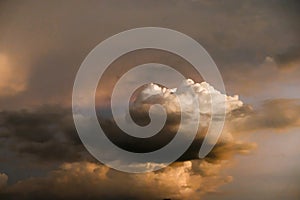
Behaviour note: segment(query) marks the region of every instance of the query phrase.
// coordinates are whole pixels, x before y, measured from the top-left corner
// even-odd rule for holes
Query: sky
[[[300,83],[300,3],[295,0],[238,1],[170,0],[156,1],[152,0],[47,1],[16,1],[0,0],[0,199],[110,199],[202,199],[206,200],[229,199],[280,199],[297,200],[300,196],[300,146],[300,95],[298,87]],[[193,143],[179,159],[171,165],[158,171],[141,174],[124,173],[107,167],[92,156],[84,146],[75,128],[72,113],[72,91],[75,78],[81,64],[91,50],[106,38],[126,30],[139,27],[164,27],[184,33],[200,43],[210,55],[218,67],[226,87],[225,102],[227,108],[225,126],[215,148],[203,159],[198,159],[197,154],[206,133],[210,114],[209,103],[201,103],[199,114],[201,118],[199,130]],[[148,49],[131,52],[115,60],[105,72],[97,87],[96,100],[98,119],[112,141],[130,151],[142,152],[161,147],[173,138],[179,125],[178,104],[171,88],[177,88],[176,93],[189,105],[194,105],[194,101],[190,102],[188,89],[196,90],[196,99],[205,102],[208,87],[214,87],[209,80],[204,80],[186,60],[169,52]],[[180,81],[170,76],[170,71],[161,69],[149,70],[149,74],[154,73],[156,77],[170,82],[170,89],[165,89],[159,84],[146,85],[135,92],[131,99],[131,114],[137,124],[149,124],[149,105],[160,103],[167,109],[168,118],[161,132],[148,143],[121,135],[115,121],[111,119],[110,96],[114,85],[125,72],[137,65],[156,62],[171,66],[182,73],[188,80]],[[130,76],[119,98],[127,94],[130,87],[137,79],[146,79],[148,75],[136,73]],[[187,109],[188,120],[184,121],[184,139],[189,136],[193,119]],[[115,157],[112,152],[107,152],[111,161],[121,162],[130,158]],[[212,88],[215,92],[221,88]]]

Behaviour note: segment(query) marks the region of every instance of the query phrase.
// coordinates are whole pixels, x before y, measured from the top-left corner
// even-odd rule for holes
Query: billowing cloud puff
[[[223,110],[219,107],[224,106],[226,107],[226,114],[242,106],[243,104],[239,99],[237,95],[233,96],[233,97],[222,94],[211,86],[208,82],[195,83],[192,79],[188,79],[183,81],[179,87],[170,89],[165,88],[153,83],[149,84],[145,89],[140,92],[134,103],[134,106],[138,106],[150,104],[160,103],[166,107],[173,113],[180,112],[180,108],[175,98],[177,96],[181,97],[183,103],[189,105],[192,109],[195,101],[199,101],[200,114],[211,114],[211,108],[213,102],[217,106],[217,111]],[[214,97],[215,102],[212,101],[212,97]],[[217,114],[223,114],[222,112]]]
[[[186,115],[188,120],[184,121],[184,126],[191,126],[196,121],[195,116],[190,113],[195,113],[200,117],[199,124],[200,128],[199,131],[204,130],[202,129],[207,128],[211,120],[217,120],[216,116],[223,116],[225,117],[232,112],[243,107],[243,102],[239,100],[239,98],[237,95],[233,96],[227,96],[226,94],[222,94],[208,83],[207,82],[195,83],[192,79],[188,79],[183,81],[179,87],[177,88],[168,89],[152,83],[148,85],[145,89],[140,92],[135,99],[132,105],[132,115],[139,113],[138,117],[141,118],[145,118],[150,106],[154,104],[160,104],[164,107],[171,118],[175,118],[179,115]],[[212,115],[212,112],[214,112],[214,119],[211,119]],[[179,104],[178,97],[181,101],[182,106]],[[185,108],[181,111],[181,106]],[[214,106],[214,111],[212,111],[212,106]],[[194,105],[199,105],[199,108],[198,108]],[[141,113],[145,113],[143,117]],[[186,132],[189,132],[187,127]]]

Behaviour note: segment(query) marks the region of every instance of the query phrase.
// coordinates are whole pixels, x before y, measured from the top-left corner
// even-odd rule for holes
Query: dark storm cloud
[[[21,110],[23,111],[2,111],[0,114],[0,138],[5,140],[5,147],[8,147],[12,151],[24,156],[32,156],[43,162],[52,162],[58,161],[62,162],[80,160],[84,159],[84,149],[74,127],[70,111],[59,106],[45,106],[36,109],[35,111]]]

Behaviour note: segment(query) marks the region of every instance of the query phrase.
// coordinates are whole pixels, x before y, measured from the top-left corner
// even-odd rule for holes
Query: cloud
[[[289,128],[298,127],[300,124],[300,99],[274,99],[265,101],[259,108],[254,110],[249,106],[245,106],[236,110],[232,114],[232,118],[231,129],[237,132],[243,131],[247,131],[252,132],[256,130],[268,129],[272,129],[274,131],[281,131]]]
[[[217,114],[224,114],[221,107],[225,107],[226,113],[230,113],[231,111],[240,107],[244,104],[239,100],[237,95],[233,97],[222,94],[211,86],[208,82],[195,83],[192,79],[187,79],[182,82],[177,88],[173,88],[169,89],[162,87],[154,83],[150,84],[139,93],[136,98],[134,104],[133,102],[133,107],[138,107],[144,109],[140,107],[149,104],[161,103],[171,111],[168,112],[176,113],[180,112],[180,107],[176,101],[176,95],[182,99],[183,103],[190,105],[190,109],[195,105],[195,101],[199,101],[200,114],[207,115],[211,115],[212,111],[211,110],[212,103],[216,105]],[[214,98],[217,102],[212,102],[212,96],[217,96]],[[194,92],[196,96],[193,99],[192,93]]]
[[[86,153],[77,134],[72,120],[72,116],[69,109],[63,108],[59,106],[43,106],[34,110],[8,111],[4,111],[0,112],[0,140],[6,148],[21,155],[33,157],[41,161],[47,162],[62,161],[75,161],[84,158]]]
[[[196,138],[190,148],[175,163],[159,171],[143,174],[125,174],[105,167],[89,157],[78,137],[73,124],[70,110],[57,106],[45,106],[29,111],[1,111],[0,116],[1,128],[0,137],[5,140],[4,150],[16,152],[23,157],[36,158],[36,166],[44,167],[45,163],[58,163],[60,167],[52,169],[47,176],[27,178],[11,185],[0,194],[4,197],[30,199],[34,198],[45,199],[80,199],[84,197],[90,199],[118,199],[122,198],[139,199],[145,199],[145,195],[151,199],[162,199],[166,198],[179,199],[198,199],[204,194],[217,192],[218,187],[231,181],[233,177],[225,176],[220,173],[227,165],[230,159],[237,154],[248,154],[255,146],[254,144],[237,140],[226,127],[214,149],[205,159],[200,160],[197,155],[206,132],[206,128],[210,120],[210,95],[223,96],[226,102],[217,102],[220,104],[225,103],[227,110],[226,115],[230,115],[243,107],[243,103],[239,100],[238,96],[230,97],[220,93],[207,83],[195,83],[191,80],[186,80],[177,88],[169,89],[153,84],[148,85],[136,95],[135,99],[132,103],[132,116],[137,118],[139,123],[145,123],[149,117],[148,112],[149,106],[158,103],[166,107],[169,119],[163,130],[164,134],[148,143],[141,145],[125,137],[120,137],[117,127],[109,117],[105,121],[99,120],[108,130],[107,134],[120,143],[121,147],[126,147],[138,152],[148,150],[159,145],[165,145],[166,139],[172,139],[177,130],[179,106],[176,101],[175,94],[181,96],[185,103],[192,104],[199,99],[202,109],[196,111],[199,115],[203,115],[201,123],[202,128],[197,134]],[[184,122],[185,130],[184,135],[188,137],[190,123],[193,123],[192,115]],[[196,94],[195,99],[191,99],[189,93],[191,88]],[[127,160],[127,158],[112,157],[111,159],[117,161]],[[181,114],[189,115],[190,109]],[[136,167],[143,163],[131,163]],[[132,187],[132,190],[128,190],[128,186]],[[160,163],[147,163],[153,165]]]
[[[84,161],[85,157],[73,157],[77,153],[82,151],[81,148],[75,148],[71,145],[77,145],[72,135],[65,137],[64,128],[70,126],[68,110],[58,107],[43,107],[33,111],[1,112],[1,120],[6,127],[1,126],[2,137],[13,139],[15,144],[29,143],[28,145],[37,143],[46,144],[53,139],[59,145],[67,145],[61,152],[67,155],[57,158],[62,164],[57,168],[51,170],[46,176],[34,177],[22,180],[9,186],[3,187],[8,179],[6,175],[0,176],[2,181],[2,189],[0,197],[30,199],[34,198],[45,199],[79,199],[84,197],[88,199],[118,199],[122,198],[139,199],[162,199],[166,198],[177,199],[198,199],[208,193],[217,193],[219,187],[233,180],[232,176],[225,176],[220,172],[232,164],[233,156],[239,154],[249,154],[256,144],[237,140],[234,134],[263,129],[270,129],[279,130],[299,126],[299,107],[300,103],[298,99],[279,99],[267,101],[258,109],[254,109],[249,106],[239,104],[240,106],[231,110],[228,115],[224,132],[221,139],[207,157],[202,160],[187,156],[183,159],[162,170],[145,174],[129,174],[118,172],[96,162]],[[155,86],[159,93],[151,90],[152,84],[138,99],[138,105],[143,106],[150,101],[154,103],[156,98],[160,99],[166,95],[160,92],[168,92],[161,87]],[[48,157],[39,153],[40,149],[36,149],[29,154],[40,159]],[[50,127],[54,125],[61,128],[57,132],[52,129],[53,137],[46,129],[38,127]],[[40,130],[27,135],[33,129],[28,129],[34,124]],[[48,148],[49,154],[57,147]],[[62,136],[64,142],[54,139]],[[69,153],[65,149],[72,149]],[[55,150],[52,156],[57,155]],[[199,140],[194,141],[199,145]],[[52,163],[55,159],[50,159]],[[7,134],[9,129],[11,133]]]
[[[255,148],[255,144],[236,139],[234,135],[263,129],[282,130],[299,126],[299,99],[278,99],[267,101],[258,108],[254,109],[247,105],[241,105],[228,113],[226,124],[220,140],[209,155],[203,160],[196,159],[197,154],[203,138],[204,132],[200,133],[188,151],[175,163],[162,171],[151,173],[146,176],[131,176],[111,170],[95,162],[88,156],[79,139],[72,123],[72,118],[68,110],[57,106],[42,107],[33,111],[1,112],[1,138],[6,140],[1,147],[1,151],[7,150],[16,151],[18,156],[25,158],[31,157],[36,158],[35,165],[42,167],[45,162],[52,163],[64,163],[58,169],[54,169],[45,177],[37,177],[33,174],[33,178],[25,179],[8,187],[0,194],[4,197],[18,197],[23,194],[29,199],[35,197],[43,199],[43,193],[53,198],[62,199],[82,197],[86,192],[91,193],[90,199],[96,198],[117,199],[123,197],[135,199],[142,199],[145,194],[152,198],[175,198],[184,197],[192,199],[211,192],[218,192],[217,188],[231,180],[230,176],[223,176],[220,172],[232,163],[233,156],[240,154],[249,154]],[[153,90],[146,93],[141,93],[137,100],[139,106],[145,106],[149,100],[153,103],[167,94],[160,93],[153,96]],[[171,128],[176,124],[176,120],[171,120],[170,126],[166,130],[168,134],[173,133]],[[120,187],[120,193],[113,192],[113,185]],[[128,185],[134,186],[134,193],[128,192]],[[95,175],[95,170],[104,175],[99,177]],[[184,187],[185,182],[177,183],[179,178],[187,181]],[[72,188],[86,188],[80,192]],[[3,160],[9,166],[11,161],[7,160]],[[89,182],[94,187],[87,187]],[[183,175],[175,175],[181,171]],[[54,190],[48,191],[55,185]],[[106,178],[110,174],[113,178]],[[152,93],[152,98],[147,95]],[[161,87],[162,91],[168,92]],[[139,187],[140,193],[136,192]],[[148,189],[143,190],[142,186]],[[136,186],[137,182],[141,186]]]
[[[60,106],[48,109],[40,108],[20,111],[16,109],[47,104],[60,104],[71,106],[71,93],[75,74],[83,59],[94,46],[109,36],[128,29],[143,26],[155,26],[171,28],[187,34],[198,40],[208,51],[219,66],[229,91],[260,98],[259,91],[268,96],[270,91],[275,88],[275,98],[287,91],[295,93],[299,90],[292,91],[289,84],[298,85],[299,72],[297,67],[298,55],[293,46],[299,42],[299,3],[295,1],[272,1],[271,6],[269,1],[228,1],[224,2],[208,1],[147,1],[133,0],[122,1],[110,1],[91,2],[75,1],[72,6],[56,1],[46,2],[28,1],[23,3],[11,1],[1,1],[0,28],[1,35],[0,42],[0,71],[1,75],[0,86],[0,101],[1,109],[9,108],[17,110],[0,112],[0,150],[5,154],[0,163],[1,168],[12,169],[17,166],[10,156],[11,151],[28,162],[34,161],[37,165],[43,165],[47,162],[70,162],[69,168],[63,165],[57,169],[57,176],[54,169],[46,178],[33,178],[17,184],[3,194],[5,199],[15,195],[33,197],[42,197],[43,191],[48,191],[49,199],[53,199],[51,195],[64,198],[65,192],[59,189],[60,187],[70,191],[70,195],[76,194],[76,189],[84,184],[85,178],[80,178],[76,185],[66,177],[66,184],[63,186],[64,173],[75,178],[76,170],[88,176],[96,174],[87,168],[98,169],[105,174],[106,168],[92,163],[72,163],[91,159],[79,140],[72,121],[71,109],[65,109]],[[188,162],[198,162],[202,164],[201,169],[195,170],[197,165],[192,164],[195,183],[190,185],[199,185],[200,179],[196,177],[211,174],[210,179],[206,179],[199,189],[193,188],[197,192],[215,191],[218,186],[231,179],[229,176],[223,179],[218,176],[218,170],[224,167],[218,163],[232,158],[236,153],[249,153],[254,145],[239,141],[234,136],[239,132],[266,129],[285,129],[298,126],[298,105],[289,100],[273,100],[281,103],[268,102],[256,111],[244,105],[231,111],[220,141],[205,161],[194,160],[205,131],[200,132],[192,146],[177,164]],[[129,180],[119,194],[112,196],[116,190],[111,190],[110,194],[98,194],[105,199],[123,196],[133,199],[140,198],[141,194],[131,194],[127,187],[137,183]],[[177,115],[172,112],[163,132],[171,135],[176,132]],[[148,116],[135,110],[133,114],[139,123],[147,123]],[[114,124],[109,120],[104,123],[112,136],[120,131],[113,128]],[[165,198],[164,192],[160,193],[160,188],[148,187],[153,190],[147,194],[151,197],[156,197],[155,192]],[[169,168],[171,180],[175,173],[172,169],[179,171],[183,169],[191,170],[188,166],[180,168],[173,166]],[[261,64],[269,56],[279,67]],[[135,146],[135,151],[150,150],[151,145]],[[134,149],[133,145],[123,138],[119,138],[120,143],[125,142],[124,146]],[[57,183],[56,194],[48,190],[53,187],[53,183]],[[164,189],[171,194],[179,194],[172,188]],[[288,86],[279,90],[272,83]],[[157,147],[164,144],[167,139],[157,141]],[[39,176],[29,169],[25,172],[33,176]],[[122,180],[123,174],[118,174],[114,180]],[[99,188],[95,188],[91,193],[97,196]],[[117,78],[116,69],[109,78]],[[132,63],[136,58],[129,57],[127,63]],[[177,180],[169,183],[177,188]],[[139,179],[143,186],[148,179]],[[195,75],[189,71],[190,77]],[[10,177],[16,174],[11,172]],[[289,68],[293,70],[280,70]],[[124,61],[120,68],[124,67]]]
[[[220,176],[219,172],[225,164],[211,164],[204,161],[186,161],[186,162],[175,164],[157,172],[153,172],[144,174],[128,174],[115,171],[105,166],[87,162],[66,163],[62,165],[57,169],[50,172],[46,177],[36,178],[32,178],[21,181],[11,186],[4,191],[0,195],[5,195],[14,198],[22,197],[22,199],[29,199],[36,198],[44,200],[45,199],[90,199],[134,199],[138,200],[147,199],[155,199],[159,200],[167,198],[176,199],[188,199],[195,200],[200,198],[205,194],[215,192],[218,187],[231,181],[233,177],[227,176]]]
[[[0,53],[0,72],[1,76],[0,81],[0,97],[7,96],[13,96],[25,90],[26,88],[26,75],[24,71],[25,70],[19,69],[17,68],[21,66],[15,66],[12,60],[11,60],[5,55]]]
[[[29,156],[37,158],[37,164],[43,165],[45,161],[59,163],[59,167],[53,169],[45,176],[35,176],[23,179],[6,187],[7,175],[0,176],[2,181],[2,189],[0,193],[0,197],[6,198],[39,199],[118,199],[122,198],[139,199],[145,199],[145,197],[152,199],[162,199],[166,198],[177,199],[201,199],[206,193],[217,193],[220,186],[232,181],[233,177],[224,175],[222,171],[232,164],[233,157],[238,154],[250,154],[256,144],[238,140],[234,135],[249,131],[264,129],[270,129],[279,130],[299,126],[300,103],[298,99],[280,99],[267,101],[256,109],[244,104],[236,97],[227,97],[227,117],[225,127],[220,139],[210,154],[205,159],[200,160],[196,157],[206,130],[199,132],[196,139],[186,153],[176,162],[164,169],[154,172],[143,174],[128,174],[116,171],[96,162],[87,156],[85,150],[82,146],[73,125],[70,110],[57,106],[45,106],[29,111],[3,111],[0,115],[1,129],[0,134],[6,145],[1,146],[1,149],[9,147],[11,151],[16,151],[23,157]],[[178,108],[172,93],[181,91],[180,95],[187,95],[185,87],[190,87],[198,91],[200,100],[205,100],[207,87],[212,87],[205,83],[198,84],[187,79],[179,89],[166,89],[154,84],[150,84],[136,96],[132,112],[133,117],[138,115],[138,122],[143,123],[146,119],[149,105],[159,102],[167,106],[171,119],[164,132],[170,134],[175,133],[174,128],[178,122],[175,118]],[[204,107],[202,115],[210,115],[209,104],[202,102]],[[106,124],[114,125],[109,119]],[[115,130],[111,129],[110,134],[114,134]],[[201,123],[203,127],[208,123]],[[130,185],[132,190],[127,189]],[[203,117],[204,121],[209,119]],[[135,148],[143,148],[138,146]]]
[[[213,102],[216,107],[216,115],[220,116],[222,115],[226,116],[243,106],[243,102],[239,100],[238,96],[227,96],[216,90],[206,82],[196,83],[190,79],[186,79],[176,88],[172,88],[168,89],[152,83],[147,85],[137,94],[133,97],[134,99],[130,106],[131,116],[136,123],[140,125],[146,125],[150,123],[149,110],[152,105],[159,104],[165,108],[167,115],[167,119],[165,125],[158,134],[149,138],[137,138],[126,134],[116,125],[111,112],[105,110],[106,118],[100,116],[105,115],[99,111],[100,124],[109,139],[116,145],[128,151],[141,153],[150,152],[162,148],[172,140],[176,134],[180,125],[182,131],[181,140],[185,140],[193,134],[190,127],[193,126],[199,127],[194,141],[184,154],[178,160],[183,161],[199,158],[198,154],[201,146],[206,135],[208,126],[211,121],[211,107],[212,103],[211,96],[214,96],[215,102]],[[207,159],[211,156],[217,160],[226,157],[217,152],[221,149],[233,149],[233,152],[239,153],[238,149],[245,145],[245,150],[254,146],[249,146],[240,141],[235,141],[230,131],[226,130],[222,133],[217,145],[218,150],[208,155]],[[181,99],[185,109],[181,112],[177,97]],[[199,103],[199,109],[193,107],[197,100]],[[187,116],[181,123],[180,119],[181,115]],[[221,107],[226,107],[226,113],[222,113]],[[196,115],[200,116],[200,124],[198,124]],[[131,160],[130,158],[119,158],[124,161]],[[159,115],[162,113],[154,111],[153,115]],[[195,96],[191,95],[194,91]]]
[[[279,68],[284,70],[284,69],[288,70],[286,69],[296,68],[300,68],[300,46],[294,46],[284,52],[278,54],[274,56],[274,60]]]
[[[226,74],[228,73],[223,74],[225,80],[231,76],[232,83],[226,85],[227,90],[234,91],[238,92],[241,95],[246,96],[250,99],[254,97],[259,101],[268,98],[298,98],[297,93],[292,86],[300,84],[298,78],[300,74],[300,58],[296,47],[290,49],[287,51],[280,54],[268,55],[262,59],[260,63],[255,64],[255,66],[249,63],[245,64],[239,68],[237,65],[232,67],[237,69],[232,73]]]
[[[2,189],[3,191],[3,188],[7,185],[8,177],[6,174],[2,173],[0,173],[0,193]]]
[[[43,106],[33,110],[11,111],[4,111],[0,112],[0,138],[5,141],[5,147],[12,151],[22,155],[31,157],[43,162],[55,162],[80,161],[83,159],[92,160],[83,146],[76,131],[73,121],[70,109],[59,106]],[[205,136],[210,119],[210,107],[211,103],[210,99],[210,95],[223,96],[207,83],[195,83],[191,80],[187,80],[177,89],[166,89],[154,84],[150,84],[136,96],[131,108],[131,114],[138,124],[145,124],[149,122],[148,107],[159,102],[166,108],[168,115],[166,123],[162,130],[155,136],[146,139],[129,137],[121,131],[112,119],[108,117],[103,118],[99,117],[99,122],[109,138],[118,146],[130,151],[137,152],[149,152],[164,146],[176,135],[180,121],[180,109],[175,94],[180,95],[186,103],[193,104],[193,101],[200,100],[200,122],[201,126],[195,140],[190,148],[180,159],[181,161],[193,159],[197,159],[199,149]],[[236,97],[225,96],[225,103],[227,110],[227,115],[243,105],[243,103]],[[235,149],[235,142],[230,132],[224,131],[220,139],[220,149],[224,143],[227,149],[229,143]],[[187,120],[183,122],[185,135],[182,139],[190,135],[189,126],[196,122],[190,116],[191,109],[186,112],[181,114],[188,116]],[[198,96],[191,101],[188,88],[194,90]],[[217,105],[223,105],[220,101]]]

